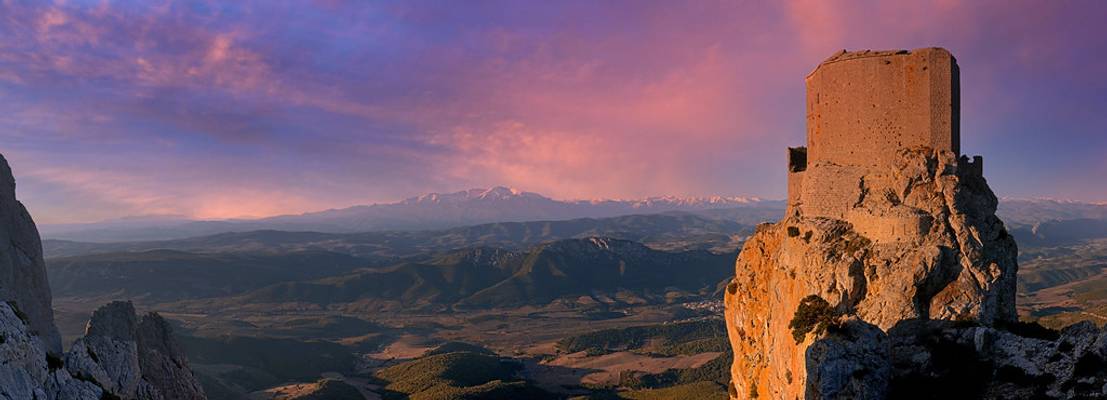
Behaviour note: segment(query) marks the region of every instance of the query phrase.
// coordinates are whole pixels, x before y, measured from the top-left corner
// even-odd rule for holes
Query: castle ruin
[[[924,348],[935,340],[950,336],[926,334],[927,330],[956,325],[971,327],[954,335],[968,342],[960,348],[977,350],[968,360],[1019,362],[1005,353],[991,351],[982,332],[1018,319],[1015,304],[1018,247],[995,212],[999,202],[983,177],[981,158],[960,155],[958,65],[946,49],[927,48],[912,50],[840,52],[818,65],[806,78],[807,146],[788,149],[788,211],[779,222],[759,225],[738,254],[734,277],[723,292],[728,335],[734,355],[729,392],[730,399],[870,399],[903,398],[937,375],[951,380],[960,374],[933,363],[939,358]],[[994,393],[1030,393],[1006,390],[1009,382],[997,380]],[[1010,394],[995,398],[1027,398],[1023,395]],[[826,306],[817,312],[818,299]],[[948,353],[950,347],[933,347]]]
[[[854,203],[865,189],[864,177],[872,178],[896,169],[895,161],[901,150],[923,147],[960,154],[959,103],[960,89],[958,64],[951,53],[943,48],[926,48],[917,50],[839,52],[821,63],[806,78],[807,97],[806,102],[807,146],[788,149],[788,212],[811,217],[822,217],[850,221],[856,229],[877,241],[909,241],[926,233],[931,223],[924,214],[906,211],[876,215],[857,210]],[[983,174],[979,155],[971,161],[964,159],[961,164],[966,173]]]

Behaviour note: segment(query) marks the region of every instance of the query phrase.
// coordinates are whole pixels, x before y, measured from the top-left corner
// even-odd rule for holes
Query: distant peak
[[[450,193],[431,193],[415,197],[409,198],[400,203],[407,204],[450,203],[472,200],[502,200],[527,197],[528,198],[546,198],[536,193],[522,191],[518,189],[501,186],[496,186],[489,188],[474,188],[462,191]]]
[[[504,195],[519,195],[523,193],[523,192],[517,189],[501,186],[496,186],[491,188],[487,189],[482,193],[485,195],[491,194]]]
[[[518,197],[526,197],[530,196],[537,197],[542,197],[533,193],[524,192],[518,189],[499,186],[498,186],[485,190],[476,197],[483,199],[504,199]]]

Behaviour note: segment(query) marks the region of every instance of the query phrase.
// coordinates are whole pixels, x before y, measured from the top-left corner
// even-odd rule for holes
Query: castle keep
[[[836,399],[898,399],[921,393],[934,398],[1028,398],[1047,384],[1061,394],[1084,376],[1056,379],[1052,367],[1026,360],[1026,344],[1013,333],[1009,344],[997,344],[993,328],[1016,320],[1017,244],[995,212],[999,202],[983,177],[981,158],[960,155],[958,64],[949,51],[937,47],[912,50],[839,52],[820,64],[806,78],[807,146],[788,149],[788,211],[779,222],[759,225],[738,253],[734,276],[723,293],[728,336],[734,356],[729,399],[817,400]],[[958,365],[985,371],[980,383],[991,387],[967,396],[956,391],[965,374]],[[1048,372],[998,378],[1010,364]],[[1088,390],[1101,393],[1106,384],[1097,382]],[[1049,398],[1083,398],[1075,395],[1060,395]],[[930,392],[947,386],[954,392]],[[1024,376],[1046,376],[1038,381]],[[948,358],[954,352],[966,358]]]
[[[806,102],[807,146],[788,149],[788,204],[790,212],[806,216],[840,219],[854,223],[855,229],[877,240],[905,241],[925,233],[931,224],[926,217],[909,212],[875,215],[856,210],[853,203],[865,189],[862,177],[878,176],[897,169],[895,163],[901,150],[923,147],[960,154],[959,109],[959,71],[956,61],[949,51],[941,48],[927,48],[915,50],[839,52],[818,65],[806,78]],[[977,157],[971,162],[966,159],[961,163],[967,172],[980,174],[981,159]]]

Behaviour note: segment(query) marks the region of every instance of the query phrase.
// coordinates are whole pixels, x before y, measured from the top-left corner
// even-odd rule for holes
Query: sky
[[[1107,202],[1107,15],[1107,1],[918,1],[910,2],[816,1],[294,1],[0,1],[0,150],[15,170],[19,196],[40,223],[85,222],[137,215],[177,215],[206,219],[268,216],[398,200],[419,194],[504,185],[563,199],[736,195],[783,198],[785,193],[785,147],[804,143],[804,78],[820,61],[840,50],[946,47],[956,55],[962,73],[962,152],[984,155],[986,178],[1000,197],[1043,197]]]

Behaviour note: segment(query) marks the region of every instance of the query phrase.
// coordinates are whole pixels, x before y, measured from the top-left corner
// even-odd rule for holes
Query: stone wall
[[[797,209],[805,216],[844,219],[849,211],[861,197],[862,178],[865,174],[865,169],[858,167],[821,162],[811,166],[804,174],[799,192]]]
[[[955,59],[944,49],[930,48],[921,50],[840,53],[823,62],[808,78],[808,147],[788,149],[788,208],[785,218],[776,224],[760,224],[738,255],[734,277],[724,293],[728,334],[733,353],[730,399],[874,399],[911,397],[889,394],[890,383],[901,370],[890,368],[898,352],[910,354],[920,377],[934,376],[929,356],[914,358],[915,348],[905,347],[894,351],[888,333],[906,323],[935,320],[986,327],[1018,320],[1015,310],[1017,251],[1015,241],[995,215],[997,200],[983,177],[982,158],[959,155],[959,77]],[[825,301],[822,328],[807,325],[798,306],[813,298]],[[998,398],[1031,398],[1017,395]]]
[[[806,147],[800,147],[796,148],[788,148],[787,157],[788,157],[787,196],[787,205],[790,209],[799,202],[804,174],[807,168],[807,152]]]
[[[788,203],[790,210],[797,210],[807,216],[849,220],[865,232],[878,237],[893,237],[904,231],[912,236],[920,222],[908,217],[867,216],[856,221],[850,220],[850,212],[863,195],[861,177],[884,173],[893,168],[900,150],[922,148],[959,154],[959,71],[954,57],[944,48],[926,48],[913,50],[841,52],[821,63],[807,78],[807,147],[789,148]],[[962,161],[969,170],[979,170],[980,161],[977,157],[974,162]]]
[[[946,49],[926,48],[917,50],[842,52],[823,62],[806,78],[807,96],[807,143],[809,163],[827,162],[843,165],[884,168],[890,165],[898,149],[924,146],[937,150],[947,150],[959,155],[959,71],[955,59]]]
[[[915,209],[904,207],[894,207],[886,210],[858,209],[851,210],[847,215],[847,219],[852,225],[853,230],[876,243],[919,243],[929,233],[934,219],[930,215]]]
[[[973,157],[971,162],[967,156],[961,156],[960,164],[962,171],[966,174],[970,174],[974,176],[983,177],[983,163],[982,156],[977,155]]]

